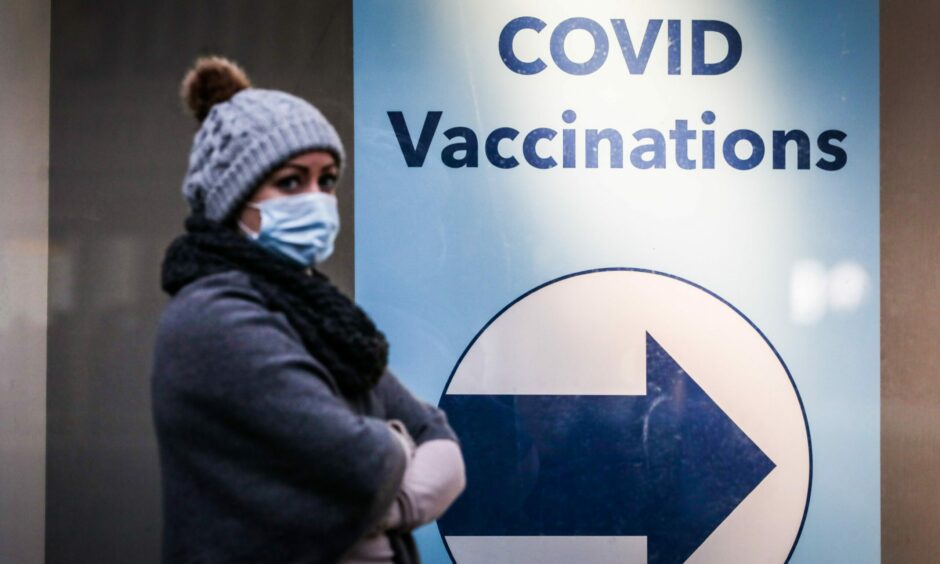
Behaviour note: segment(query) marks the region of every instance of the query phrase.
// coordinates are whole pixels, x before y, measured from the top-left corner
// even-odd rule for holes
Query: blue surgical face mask
[[[336,196],[321,192],[312,192],[268,199],[257,204],[250,202],[245,205],[259,210],[261,216],[260,231],[255,233],[239,221],[239,226],[256,242],[264,247],[279,253],[303,266],[307,266],[324,261],[332,254],[336,237],[340,226]]]

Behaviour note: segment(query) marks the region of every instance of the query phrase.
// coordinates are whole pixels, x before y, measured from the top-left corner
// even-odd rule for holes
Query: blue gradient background
[[[356,0],[354,7],[357,298],[391,340],[391,367],[419,396],[436,404],[459,356],[482,326],[506,304],[539,284],[575,271],[607,267],[634,267],[667,272],[700,284],[732,303],[762,330],[788,365],[805,404],[813,442],[813,496],[792,562],[877,562],[880,558],[880,449],[878,3],[872,0],[817,3],[807,1],[635,2],[507,2],[493,3]],[[700,113],[714,110],[718,141],[737,127],[756,130],[769,142],[772,129],[804,129],[812,137],[831,127],[847,132],[848,166],[837,172],[770,169],[770,146],[762,164],[752,171],[735,171],[718,159],[717,170],[679,171],[669,143],[667,171],[640,171],[628,165],[633,131],[650,126],[667,134],[676,119],[688,119],[692,128],[701,129]],[[719,19],[733,24],[743,36],[743,59],[733,71],[717,77],[666,76],[664,24],[646,75],[628,76],[609,24],[610,18],[625,18],[636,38],[649,19]],[[611,53],[603,69],[592,75],[572,78],[553,67],[531,78],[514,74],[500,63],[496,41],[503,24],[519,15],[534,15],[548,22],[540,41],[565,17],[582,16],[598,20],[611,36]],[[614,127],[624,135],[625,169],[608,170],[602,150],[601,169],[584,169],[581,150],[577,169],[534,170],[521,159],[521,137],[534,127],[564,128],[561,111],[575,109],[580,143],[585,128]],[[852,311],[829,312],[812,325],[794,322],[790,312],[790,277],[794,265],[809,258],[827,267],[848,260],[867,272],[868,286],[860,305]],[[515,143],[504,143],[504,154],[514,150],[522,165],[509,171],[490,167],[481,149],[479,169],[449,169],[440,162],[446,128],[459,125],[473,128],[482,140],[495,127],[510,126],[523,132]],[[403,111],[415,139],[428,110],[445,112],[423,168],[407,168],[385,112]],[[449,562],[434,524],[417,532],[426,562]],[[560,160],[561,135],[540,150]]]

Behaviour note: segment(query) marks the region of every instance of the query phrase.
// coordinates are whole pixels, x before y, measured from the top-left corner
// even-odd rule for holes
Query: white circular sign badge
[[[507,305],[477,334],[456,365],[441,400],[463,444],[468,470],[468,489],[438,524],[450,554],[458,564],[510,562],[784,562],[790,558],[801,531],[809,501],[812,468],[809,427],[797,388],[783,360],[760,330],[736,308],[705,288],[674,276],[647,270],[612,268],[575,273],[543,284]],[[695,516],[710,509],[711,497],[727,506],[718,514]]]

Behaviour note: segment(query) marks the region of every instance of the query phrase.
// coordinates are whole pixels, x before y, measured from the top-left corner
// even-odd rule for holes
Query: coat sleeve
[[[413,396],[390,371],[387,371],[380,380],[376,387],[376,394],[384,405],[389,419],[397,419],[403,422],[417,445],[433,439],[447,439],[458,441],[457,436],[449,425],[445,413],[441,410]]]
[[[306,527],[314,539],[323,534],[325,544],[346,547],[378,523],[400,488],[406,465],[405,451],[382,419],[355,414],[329,386],[324,367],[309,355],[285,317],[268,309],[253,288],[224,285],[196,289],[168,309],[159,329],[155,356],[154,407],[158,433],[167,450],[186,451],[173,459],[185,461],[190,472],[216,495],[230,498],[224,502],[247,513],[282,531]]]
[[[404,475],[400,490],[383,523],[385,529],[410,530],[439,518],[464,489],[466,482],[464,462],[457,437],[447,421],[445,412],[416,398],[389,372],[384,375],[377,387],[377,393],[386,406],[388,417],[401,420],[413,437],[417,447]]]

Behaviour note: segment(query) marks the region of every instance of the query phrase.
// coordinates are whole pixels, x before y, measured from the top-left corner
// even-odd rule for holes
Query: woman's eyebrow
[[[285,163],[281,169],[281,170],[285,168],[292,168],[297,169],[305,173],[309,173],[309,168],[305,166],[299,164],[293,163]]]

